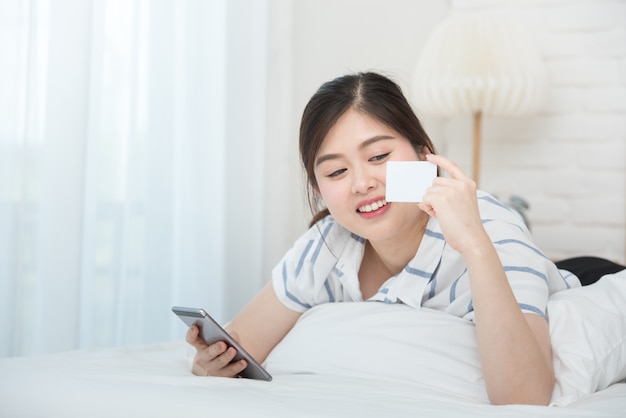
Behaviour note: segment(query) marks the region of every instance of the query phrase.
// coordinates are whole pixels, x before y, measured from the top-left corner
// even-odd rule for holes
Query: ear
[[[426,161],[426,155],[431,154],[433,153],[425,146],[423,146],[418,154],[418,160],[422,161]]]

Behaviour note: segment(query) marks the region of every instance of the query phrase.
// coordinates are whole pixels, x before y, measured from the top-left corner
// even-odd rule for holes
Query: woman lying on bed
[[[392,80],[375,73],[360,73],[340,77],[321,86],[305,108],[300,127],[300,154],[308,178],[310,200],[313,208],[326,207],[314,217],[309,230],[297,240],[274,270],[271,281],[229,324],[229,330],[258,361],[262,362],[294,325],[302,313],[313,306],[323,303],[364,300],[406,304],[418,310],[422,305],[474,321],[482,368],[489,398],[493,404],[548,404],[555,381],[546,311],[548,296],[554,292],[580,284],[576,276],[563,277],[556,266],[534,244],[521,218],[490,195],[476,189],[475,183],[454,163],[435,153],[434,147],[400,89]],[[449,175],[436,177],[420,203],[391,203],[386,201],[386,162],[391,161],[416,161],[431,161]],[[245,361],[230,363],[236,353],[223,342],[207,346],[198,336],[198,328],[191,327],[186,340],[197,349],[192,372],[198,375],[237,376],[246,366]]]

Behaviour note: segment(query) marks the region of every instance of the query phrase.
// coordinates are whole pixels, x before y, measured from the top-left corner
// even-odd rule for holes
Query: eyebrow
[[[359,144],[359,150],[362,150],[373,144],[382,140],[388,140],[396,138],[388,135],[377,135],[366,140]],[[335,152],[334,154],[326,154],[321,156],[316,159],[315,165],[316,167],[326,161],[339,158],[343,155]]]

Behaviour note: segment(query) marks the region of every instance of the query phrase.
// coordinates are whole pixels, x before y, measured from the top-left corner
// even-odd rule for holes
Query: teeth
[[[358,207],[358,211],[362,213],[365,212],[371,212],[376,210],[386,205],[387,204],[386,200],[383,199],[378,201],[371,204],[365,205],[359,208]]]

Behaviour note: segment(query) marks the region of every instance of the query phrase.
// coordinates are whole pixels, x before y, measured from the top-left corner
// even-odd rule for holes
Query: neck
[[[400,235],[391,240],[380,242],[376,242],[368,241],[369,248],[373,257],[377,258],[382,266],[388,271],[390,277],[399,273],[416,254],[420,244],[429,219],[429,217],[426,213],[422,212],[416,222],[409,227],[404,229]]]

